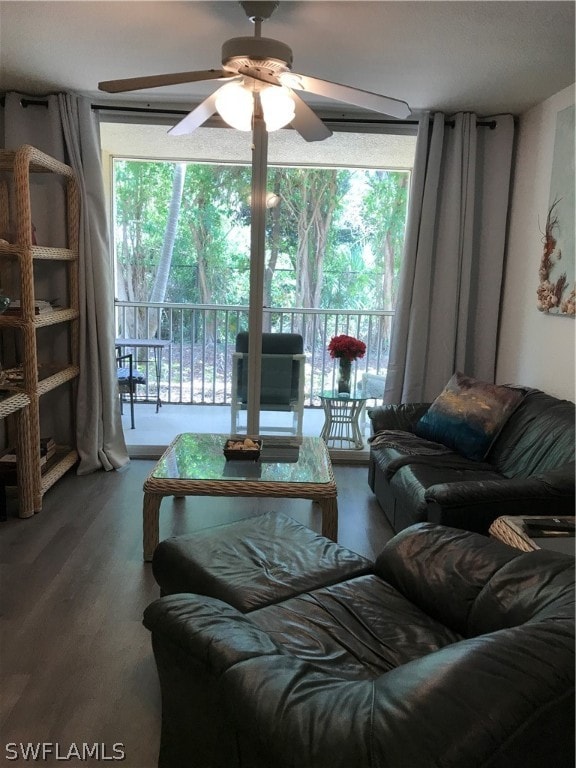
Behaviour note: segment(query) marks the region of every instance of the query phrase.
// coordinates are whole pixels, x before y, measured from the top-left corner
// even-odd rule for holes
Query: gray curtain
[[[80,242],[80,373],[78,384],[76,431],[76,443],[80,455],[79,474],[86,474],[99,469],[117,469],[126,465],[129,461],[121,423],[116,378],[113,288],[109,240],[100,156],[99,125],[88,99],[71,94],[52,95],[35,100],[45,104],[22,106],[23,94],[7,93],[0,132],[6,149],[14,149],[23,144],[30,144],[74,168],[79,182],[81,205]],[[33,202],[36,217],[44,215],[38,223],[50,242],[57,245],[63,234],[49,231],[57,217],[50,215],[50,206],[63,204],[62,196],[41,188],[34,190],[34,194],[43,196]]]
[[[498,320],[502,283],[514,132],[512,115],[483,118],[482,122],[496,121],[495,129],[478,125],[475,113],[463,113],[450,117],[437,112],[431,121],[428,114],[421,118],[411,185],[407,232],[394,321],[384,397],[385,403],[430,401],[436,397],[456,370],[493,383],[495,374]]]

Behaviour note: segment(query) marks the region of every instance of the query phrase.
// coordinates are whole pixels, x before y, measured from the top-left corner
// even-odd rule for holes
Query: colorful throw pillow
[[[442,443],[462,455],[473,460],[483,460],[507,420],[524,396],[524,392],[510,387],[486,383],[456,372],[428,410],[415,425],[414,432],[421,437],[436,442]]]

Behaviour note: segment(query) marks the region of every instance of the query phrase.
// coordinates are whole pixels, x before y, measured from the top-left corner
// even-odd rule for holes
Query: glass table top
[[[334,401],[348,401],[359,402],[367,400],[367,396],[359,391],[353,391],[349,393],[339,393],[334,390],[328,390],[320,393],[319,396],[322,399]]]
[[[288,437],[260,436],[262,450],[258,461],[242,460],[227,460],[223,453],[224,445],[231,435],[221,434],[183,433],[176,438],[160,459],[151,474],[152,478],[159,479],[206,480],[212,481],[220,479],[232,482],[246,480],[259,482],[308,483],[320,484],[332,482],[330,459],[324,441],[319,437]],[[244,439],[244,434],[237,439]]]

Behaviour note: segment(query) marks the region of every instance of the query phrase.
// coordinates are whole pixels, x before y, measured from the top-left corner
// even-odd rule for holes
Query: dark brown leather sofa
[[[555,398],[538,390],[528,390],[522,402],[506,422],[484,461],[474,461],[452,453],[444,455],[418,455],[417,440],[413,441],[411,456],[385,440],[375,440],[370,452],[368,482],[393,529],[399,531],[417,522],[429,521],[486,534],[492,522],[501,515],[574,515],[575,501],[575,406],[572,402]],[[372,432],[376,437],[383,430],[393,430],[412,434],[415,424],[428,408],[429,403],[381,406],[369,410]]]
[[[549,551],[523,553],[495,540],[469,532],[425,523],[406,529],[390,541],[374,564],[374,572],[318,588],[244,613],[217,598],[183,592],[163,597],[148,606],[143,621],[150,631],[163,695],[160,768],[471,768],[574,768],[574,557]],[[266,546],[255,528],[251,551],[256,553]],[[300,568],[306,570],[306,557],[299,552]],[[270,589],[274,590],[274,573],[270,574]],[[220,569],[216,554],[213,569]]]

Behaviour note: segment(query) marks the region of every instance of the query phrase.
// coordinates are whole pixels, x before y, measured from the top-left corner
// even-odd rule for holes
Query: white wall
[[[574,103],[574,85],[563,90],[520,116],[516,161],[513,185],[509,236],[496,379],[497,383],[517,383],[541,389],[553,395],[571,400],[575,400],[575,320],[569,317],[542,313],[536,309],[536,291],[539,283],[538,272],[542,251],[542,231],[547,215],[557,112]]]

